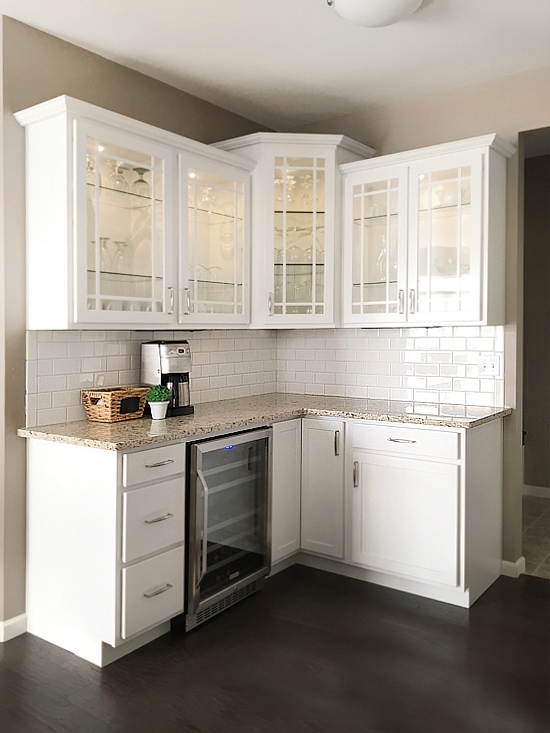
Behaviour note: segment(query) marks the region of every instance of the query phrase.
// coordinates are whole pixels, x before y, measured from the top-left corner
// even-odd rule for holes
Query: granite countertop
[[[510,414],[512,409],[456,406],[456,412],[452,407],[408,402],[337,397],[272,393],[262,395],[197,404],[193,415],[154,420],[149,418],[135,419],[111,423],[102,423],[85,420],[18,429],[19,436],[111,450],[126,450],[150,444],[179,440],[214,433],[230,431],[307,415],[362,419],[390,422],[459,428],[470,428]]]

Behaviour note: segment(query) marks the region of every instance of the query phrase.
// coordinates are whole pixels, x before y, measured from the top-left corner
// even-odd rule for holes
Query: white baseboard
[[[26,614],[22,614],[0,623],[0,642],[4,642],[16,637],[27,632],[27,618]]]
[[[503,560],[501,563],[501,574],[508,577],[518,578],[522,574],[525,572],[525,559],[522,555],[517,561],[513,562]]]
[[[542,487],[538,486],[524,485],[523,488],[523,495],[525,495],[550,499],[550,487]]]

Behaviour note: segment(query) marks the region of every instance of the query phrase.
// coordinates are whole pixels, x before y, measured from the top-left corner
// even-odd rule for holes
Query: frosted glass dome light
[[[362,26],[371,27],[381,27],[393,24],[413,14],[422,4],[423,0],[327,0],[328,4],[332,6],[338,15],[345,19]]]

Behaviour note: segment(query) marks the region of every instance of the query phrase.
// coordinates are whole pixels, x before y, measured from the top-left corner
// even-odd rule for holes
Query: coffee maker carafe
[[[167,416],[187,415],[194,412],[194,408],[190,403],[189,376],[191,369],[191,357],[189,343],[185,341],[172,342],[166,340],[141,343],[141,382],[146,385],[165,385],[171,392],[170,403],[167,410]]]

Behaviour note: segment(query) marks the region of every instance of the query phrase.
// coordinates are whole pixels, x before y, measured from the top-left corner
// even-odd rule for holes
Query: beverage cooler
[[[187,586],[185,627],[188,631],[259,589],[270,571],[271,555],[270,514],[271,468],[271,428],[265,428],[197,442],[188,445],[188,471]]]

